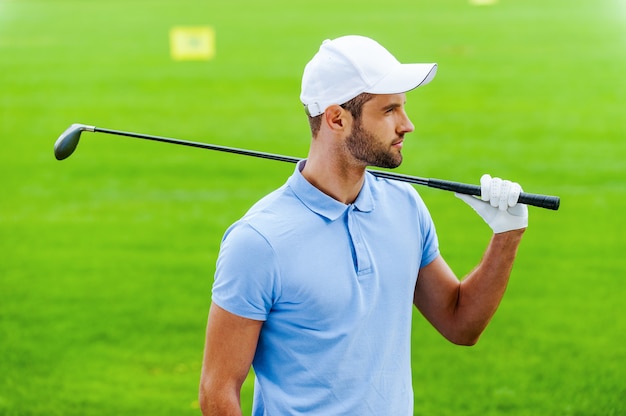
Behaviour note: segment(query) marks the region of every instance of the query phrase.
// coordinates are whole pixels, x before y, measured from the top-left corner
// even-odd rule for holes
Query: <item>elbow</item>
[[[215,415],[219,414],[220,404],[219,406],[221,393],[216,388],[215,384],[211,382],[207,377],[203,377],[200,382],[198,398],[200,410],[204,416]]]
[[[480,337],[480,336],[471,337],[467,336],[469,337],[461,337],[449,340],[456,345],[470,347],[476,345]]]
[[[473,346],[477,344],[480,338],[487,327],[488,321],[484,320],[478,320],[458,319],[450,325],[445,328],[445,332],[441,333],[452,343],[461,346]]]
[[[202,377],[199,388],[198,399],[200,409],[203,415],[210,415],[211,399],[211,392],[210,394],[211,389],[205,377]]]
[[[477,344],[483,331],[456,331],[449,333],[443,334],[446,339],[452,343],[459,346],[465,346],[469,347]]]
[[[199,406],[203,416],[240,414],[239,389],[232,383],[227,383],[214,377],[203,375],[200,381],[198,397]]]

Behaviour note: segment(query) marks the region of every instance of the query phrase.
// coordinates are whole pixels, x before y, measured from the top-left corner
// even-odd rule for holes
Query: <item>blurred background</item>
[[[56,162],[52,151],[55,140],[72,122],[304,157],[311,139],[299,96],[301,71],[324,39],[357,33],[377,39],[402,62],[439,62],[435,82],[408,94],[407,110],[417,130],[406,140],[400,173],[475,183],[484,172],[520,182],[526,191],[561,196],[560,211],[530,208],[530,221],[504,302],[480,342],[472,349],[450,345],[416,313],[413,340],[415,415],[626,415],[626,320],[624,313],[626,174],[626,3],[622,0],[427,0],[375,2],[212,1],[118,0],[0,0],[0,399],[1,415],[198,415],[197,391],[215,261],[223,232],[259,198],[284,183],[294,165],[102,134],[84,133],[76,153],[68,161]],[[479,260],[491,234],[488,227],[466,206],[447,192],[419,188],[436,222],[442,253],[460,277],[471,270]],[[252,377],[245,383],[241,404],[250,414]]]

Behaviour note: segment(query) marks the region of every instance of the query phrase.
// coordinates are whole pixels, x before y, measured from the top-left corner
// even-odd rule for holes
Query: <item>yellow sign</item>
[[[190,27],[181,26],[170,29],[170,50],[172,59],[180,61],[183,60],[211,60],[215,55],[215,32],[213,28],[209,26],[198,26]]]
[[[478,6],[485,6],[494,5],[499,1],[497,0],[469,0],[469,2],[471,5]]]

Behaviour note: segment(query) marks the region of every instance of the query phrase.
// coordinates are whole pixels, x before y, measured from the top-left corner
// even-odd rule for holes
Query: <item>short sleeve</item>
[[[420,264],[420,269],[426,266],[436,259],[439,255],[439,244],[435,226],[429,211],[425,204],[417,192],[413,189],[416,199],[417,207],[419,218],[420,229],[422,237],[422,258]]]
[[[233,314],[250,319],[259,320],[266,320],[268,315],[277,296],[278,289],[278,269],[275,255],[269,242],[257,231],[245,222],[238,222],[227,230],[221,244],[212,292],[212,299],[214,303]]]

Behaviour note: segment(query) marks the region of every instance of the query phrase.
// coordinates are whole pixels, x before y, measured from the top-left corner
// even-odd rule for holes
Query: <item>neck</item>
[[[305,166],[302,172],[303,177],[321,191],[340,202],[346,204],[350,204],[354,202],[358,196],[365,179],[365,167],[353,166],[335,159],[318,156],[314,153],[310,153]]]

